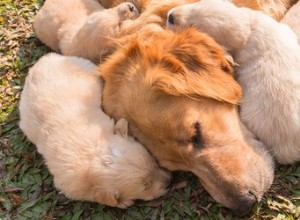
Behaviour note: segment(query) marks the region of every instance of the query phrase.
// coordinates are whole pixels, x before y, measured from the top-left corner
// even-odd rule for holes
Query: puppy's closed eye
[[[150,189],[152,184],[151,180],[150,182],[146,182],[144,185],[144,191],[146,191]]]

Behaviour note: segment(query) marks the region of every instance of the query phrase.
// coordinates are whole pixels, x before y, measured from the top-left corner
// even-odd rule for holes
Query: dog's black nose
[[[135,6],[131,4],[128,5],[130,11],[133,12],[135,8]]]
[[[175,25],[175,17],[174,12],[173,12],[169,14],[168,17],[168,22],[173,25],[174,23]]]
[[[239,216],[240,217],[245,215],[249,212],[250,212],[253,206],[257,201],[257,200],[254,194],[250,192],[248,194],[243,197],[238,206],[236,209],[234,209],[235,214]]]

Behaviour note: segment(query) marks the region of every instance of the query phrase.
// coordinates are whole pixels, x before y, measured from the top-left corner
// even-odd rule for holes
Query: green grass
[[[67,199],[54,188],[52,178],[44,164],[42,157],[36,152],[36,148],[26,140],[18,127],[19,116],[17,108],[21,90],[28,70],[38,58],[50,50],[37,40],[32,29],[32,19],[41,5],[43,1],[33,0],[0,0],[0,108],[0,201],[0,219],[75,219],[196,219],[231,219],[235,218],[231,211],[216,203],[201,186],[194,175],[187,173],[175,173],[175,180],[178,184],[178,189],[159,199],[148,202],[140,202],[126,210],[108,207],[94,203],[73,201]],[[253,212],[243,219],[300,219],[300,164],[292,166],[277,166],[276,171],[276,177],[272,187],[260,203],[253,208]]]

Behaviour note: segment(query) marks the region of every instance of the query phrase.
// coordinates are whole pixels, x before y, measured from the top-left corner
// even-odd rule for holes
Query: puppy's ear
[[[126,119],[122,118],[118,120],[115,126],[114,132],[116,133],[114,134],[121,135],[122,137],[126,137],[124,138],[128,137],[128,121]]]
[[[115,207],[118,206],[119,202],[119,197],[120,199],[119,192],[117,191],[112,191],[100,190],[100,189],[96,191],[94,195],[94,200],[99,203]]]

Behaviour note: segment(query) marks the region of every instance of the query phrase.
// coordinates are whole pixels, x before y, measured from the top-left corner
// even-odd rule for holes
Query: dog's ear
[[[98,202],[99,203],[104,204],[115,207],[118,206],[119,202],[119,197],[120,199],[119,192],[117,191],[110,191],[102,190],[98,189],[95,193],[94,196],[94,200]]]
[[[118,120],[115,126],[114,132],[116,132],[114,133],[122,136],[122,137],[127,138],[128,136],[128,121],[126,119],[122,118]]]
[[[233,79],[233,69],[230,63],[230,58],[226,59],[224,52],[217,43],[206,35],[198,33],[195,29],[190,29],[177,35],[177,41],[171,45],[168,53],[163,56],[161,63],[162,71],[154,81],[153,85],[166,93],[176,96],[186,96],[197,99],[206,98],[210,98],[218,101],[230,103],[235,105],[239,103],[242,93],[241,86]],[[189,38],[189,42],[185,41]],[[200,45],[196,47],[195,45]]]
[[[242,93],[240,85],[234,80],[232,76],[220,72],[218,73],[214,73],[214,76],[205,75],[195,76],[198,73],[176,74],[171,76],[167,75],[164,75],[158,78],[153,84],[157,89],[169,94],[176,96],[185,96],[197,99],[206,98],[210,98],[218,101],[225,102],[235,105],[239,104]]]
[[[186,96],[197,99],[206,98],[210,98],[218,101],[225,102],[235,105],[239,103],[242,93],[241,87],[234,79],[231,73],[232,69],[231,65],[224,58],[224,66],[216,67],[211,67],[208,65],[201,63],[195,54],[186,53],[176,54],[176,57],[166,57],[162,63],[165,71],[156,78],[153,84],[157,89],[169,94],[176,96]]]

